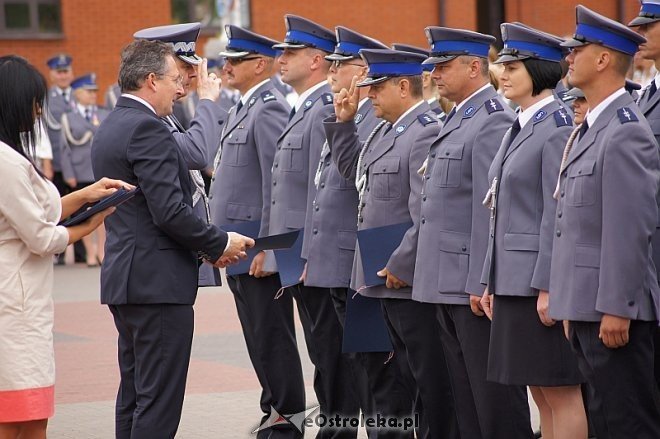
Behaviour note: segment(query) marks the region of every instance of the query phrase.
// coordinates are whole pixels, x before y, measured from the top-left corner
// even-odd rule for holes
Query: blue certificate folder
[[[413,222],[406,222],[392,225],[360,230],[357,231],[357,237],[364,275],[365,286],[369,287],[373,286],[384,285],[386,279],[378,276],[376,273],[386,267],[388,261],[393,253],[400,244],[406,232],[413,226]]]
[[[136,195],[141,192],[140,188],[136,188],[132,190],[129,190],[121,188],[110,196],[106,197],[92,205],[87,209],[73,216],[60,224],[67,227],[82,223],[94,215],[106,209],[120,204],[132,198]]]
[[[355,293],[350,289],[346,302],[346,311],[342,349],[343,353],[358,352],[391,352],[393,349],[388,331],[381,307],[380,299],[367,297]]]
[[[288,287],[300,283],[300,278],[304,269],[305,261],[301,256],[304,229],[301,229],[294,232],[297,233],[296,239],[291,248],[275,250],[274,252],[281,283],[282,287]]]

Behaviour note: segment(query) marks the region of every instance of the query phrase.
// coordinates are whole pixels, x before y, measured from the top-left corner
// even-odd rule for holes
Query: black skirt
[[[550,327],[543,325],[536,310],[537,297],[496,296],[494,300],[493,317],[489,349],[487,380],[509,385],[522,385],[546,387],[576,385],[585,381],[578,369],[576,357],[571,350],[569,342],[564,335],[562,323],[559,321]]]

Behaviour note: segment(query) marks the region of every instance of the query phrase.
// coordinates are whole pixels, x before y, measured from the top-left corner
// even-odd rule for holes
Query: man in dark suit
[[[106,257],[101,271],[101,300],[112,312],[119,335],[119,361],[121,378],[116,407],[116,438],[173,438],[177,430],[182,407],[193,332],[193,305],[196,296],[198,268],[197,255],[219,267],[245,256],[245,248],[253,245],[254,241],[237,234],[226,233],[195,215],[191,207],[193,190],[184,159],[171,134],[160,118],[171,113],[174,100],[183,92],[183,79],[177,69],[171,44],[153,41],[134,41],[123,51],[119,75],[123,93],[113,111],[99,128],[92,144],[92,161],[95,177],[118,176],[142,189],[139,195],[118,207],[115,218],[107,223]]]

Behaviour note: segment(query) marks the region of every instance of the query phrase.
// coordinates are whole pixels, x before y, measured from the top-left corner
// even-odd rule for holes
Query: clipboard
[[[60,223],[60,225],[67,227],[77,225],[85,221],[94,215],[108,208],[119,205],[129,200],[142,191],[139,187],[138,187],[132,190],[128,190],[121,188],[111,195],[97,202],[87,209],[72,217]]]
[[[361,230],[357,230],[357,237],[364,276],[365,286],[370,287],[384,285],[387,280],[378,276],[377,272],[383,269],[387,264],[391,256],[400,244],[405,234],[414,224],[410,221],[403,223]]]

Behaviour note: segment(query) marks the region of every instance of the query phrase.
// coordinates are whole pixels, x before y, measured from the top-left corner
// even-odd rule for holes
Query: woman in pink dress
[[[55,374],[52,329],[53,325],[53,305],[52,294],[53,272],[52,255],[62,252],[66,247],[96,229],[114,208],[109,209],[97,214],[82,224],[70,227],[57,226],[58,222],[88,203],[96,201],[113,193],[118,188],[131,186],[120,181],[105,179],[61,199],[55,187],[34,165],[33,153],[35,121],[39,117],[46,92],[46,82],[39,72],[24,59],[16,56],[2,56],[0,60],[0,174],[2,181],[0,192],[0,438],[45,438],[48,418],[54,414],[54,384]]]

